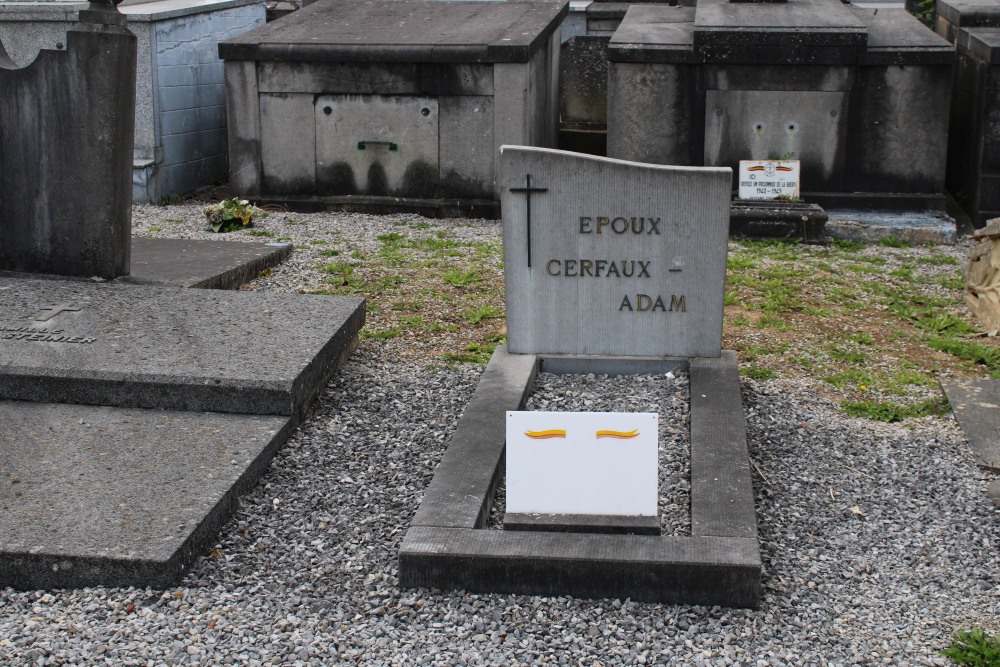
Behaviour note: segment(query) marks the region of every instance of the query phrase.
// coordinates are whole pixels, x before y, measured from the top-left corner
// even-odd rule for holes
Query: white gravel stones
[[[400,361],[381,340],[364,342],[224,530],[215,548],[198,561],[178,587],[167,590],[99,589],[64,591],[0,592],[0,665],[604,665],[946,665],[938,654],[955,628],[977,625],[1000,631],[1000,516],[985,496],[985,481],[953,420],[928,418],[903,426],[845,418],[834,405],[817,399],[806,381],[743,381],[751,456],[760,473],[754,480],[764,563],[764,602],[758,611],[598,600],[450,593],[396,588],[396,555],[402,536],[478,378],[481,368],[434,368]],[[357,217],[313,214],[348,237]],[[268,289],[294,290],[294,271],[282,270]],[[149,209],[141,215],[175,217],[179,208]]]

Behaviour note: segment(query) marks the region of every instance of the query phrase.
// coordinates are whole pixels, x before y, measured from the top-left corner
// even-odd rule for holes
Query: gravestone
[[[730,212],[730,235],[737,238],[779,238],[798,237],[808,243],[825,243],[825,224],[828,218],[826,212],[817,205],[800,201],[800,160],[740,160],[738,182],[738,199],[734,200]]]
[[[0,270],[23,271],[90,277],[114,278],[128,273],[131,212],[131,183],[136,67],[136,37],[125,28],[125,19],[111,4],[109,9],[92,5],[81,13],[79,25],[66,33],[66,50],[43,50],[31,65],[18,70],[0,45],[0,257]]]
[[[485,370],[404,539],[399,558],[400,585],[551,596],[614,597],[673,603],[754,606],[759,603],[761,567],[736,354],[720,350],[731,172],[728,168],[678,168],[634,163],[530,147],[503,146],[498,181],[503,211],[509,347],[499,347]],[[486,529],[497,484],[505,473],[508,415],[523,409],[537,372],[633,374],[679,371],[690,373],[691,535],[661,536],[657,519],[651,527],[641,504],[610,515],[609,506],[549,501],[534,507],[542,498],[517,496],[502,530]],[[596,442],[602,433],[629,439],[638,435],[637,414],[620,413],[621,421],[596,420],[579,439],[569,440],[573,421],[559,422],[559,413],[546,413],[520,432],[543,443],[566,432],[566,447]],[[527,465],[553,467],[540,461],[541,450],[528,456]],[[571,479],[562,493],[579,494]]]
[[[504,262],[509,350],[513,353],[642,356],[718,357],[720,353],[728,230],[729,194],[733,175],[728,168],[690,169],[645,165],[551,150],[502,146],[499,185],[504,216]]]

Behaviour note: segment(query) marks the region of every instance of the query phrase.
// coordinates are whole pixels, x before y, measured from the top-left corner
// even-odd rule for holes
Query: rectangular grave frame
[[[761,595],[761,563],[736,353],[724,350],[719,358],[622,358],[557,355],[511,354],[500,345],[485,370],[405,536],[399,555],[399,586],[409,588],[464,589],[473,592],[597,598],[615,597],[663,603],[758,607]],[[535,531],[501,531],[485,529],[497,484],[504,471],[505,411],[522,409],[538,372],[630,374],[686,370],[690,373],[691,487],[692,535],[683,537]]]

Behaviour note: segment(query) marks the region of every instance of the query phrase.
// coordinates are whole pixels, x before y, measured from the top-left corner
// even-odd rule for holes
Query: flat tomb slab
[[[174,287],[6,278],[0,278],[0,399],[280,415],[300,415],[351,348],[364,321],[364,301],[360,298],[181,289]]]
[[[94,586],[169,586],[208,547],[235,507],[238,494],[247,492],[292,430],[289,417],[182,412],[10,401],[0,401],[0,534],[0,585],[23,589]]]
[[[568,3],[557,0],[526,2],[507,2],[400,0],[389,2],[370,2],[366,0],[325,0],[310,5],[281,20],[220,43],[220,55],[223,59],[360,62],[526,62],[557,27],[568,11]]]
[[[167,284],[183,287],[214,289],[234,289],[253,278],[262,270],[275,266],[288,257],[292,249],[291,244],[239,243],[241,242],[133,237],[131,243],[130,275],[120,278],[118,282]]]
[[[942,380],[941,385],[952,408],[954,415],[966,437],[975,456],[977,465],[996,472],[1000,472],[1000,379],[962,379]]]

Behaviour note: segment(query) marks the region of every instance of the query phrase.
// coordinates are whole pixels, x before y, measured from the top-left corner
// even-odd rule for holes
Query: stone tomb
[[[954,48],[902,9],[863,9],[835,0],[788,0],[784,2],[741,2],[725,0],[698,0],[696,7],[680,9],[663,5],[632,5],[608,46],[608,157],[662,164],[737,167],[739,161],[771,159],[792,154],[801,161],[804,199],[829,208],[903,208],[943,210],[949,110]]]
[[[320,0],[278,21],[219,45],[226,64],[231,189],[248,196],[303,205],[402,207],[433,213],[451,205],[488,213],[494,208],[495,156],[503,143],[555,146],[557,117],[556,88],[561,22],[567,11],[566,1],[498,2],[415,0]]]
[[[502,147],[500,181],[504,219],[505,270],[510,348],[499,347],[484,373],[404,539],[399,560],[401,585],[552,596],[616,597],[676,603],[754,607],[759,603],[761,567],[736,355],[720,349],[731,172],[727,169],[676,169],[539,149]],[[683,538],[644,534],[647,525],[629,525],[615,517],[546,515],[529,522],[523,514],[502,530],[485,530],[497,484],[504,474],[506,410],[522,410],[537,372],[630,374],[681,371],[690,373],[691,497],[691,535]]]
[[[337,367],[351,351],[364,320],[363,299],[188,289],[173,287],[0,277],[0,418],[6,426],[0,434],[0,586],[26,588],[104,585],[169,586],[209,543],[236,506],[236,497],[251,487]]]

